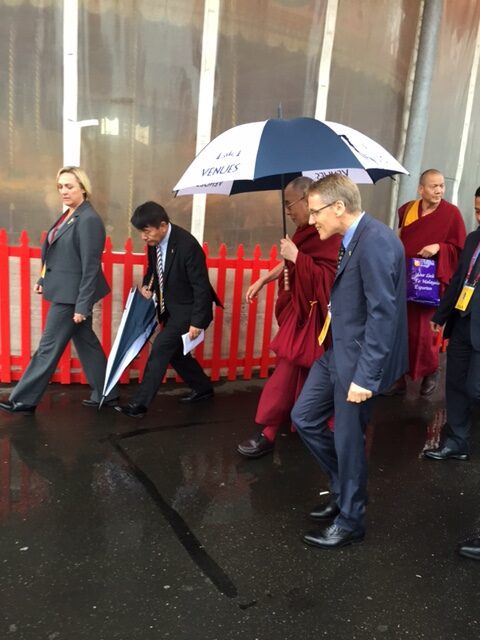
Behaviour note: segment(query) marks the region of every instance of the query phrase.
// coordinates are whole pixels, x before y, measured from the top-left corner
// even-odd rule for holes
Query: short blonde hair
[[[57,183],[62,174],[66,173],[70,173],[74,175],[85,195],[85,199],[90,199],[92,190],[90,180],[84,169],[80,167],[72,166],[63,166],[58,172],[56,178]]]
[[[317,181],[312,183],[308,190],[308,194],[319,194],[326,203],[335,202],[339,200],[344,203],[346,211],[350,213],[361,211],[361,196],[357,186],[350,178],[338,173],[334,173],[324,177]]]

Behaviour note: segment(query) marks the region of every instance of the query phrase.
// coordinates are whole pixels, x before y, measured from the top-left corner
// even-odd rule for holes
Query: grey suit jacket
[[[366,213],[360,221],[341,263],[332,287],[331,300],[333,351],[337,373],[344,389],[348,389],[352,381],[376,394],[387,388],[408,370],[407,320],[406,307],[405,261],[403,246],[392,230]]]
[[[44,274],[37,283],[42,285],[45,299],[54,302],[75,305],[75,312],[87,316],[91,314],[93,305],[110,291],[101,267],[101,258],[105,241],[105,230],[103,222],[89,202],[85,201],[76,210],[66,224],[59,230],[51,244],[48,243],[48,235],[42,247],[42,263],[44,267]]]

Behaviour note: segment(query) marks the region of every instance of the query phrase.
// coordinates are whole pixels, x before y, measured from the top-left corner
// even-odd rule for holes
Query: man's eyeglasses
[[[305,198],[305,196],[303,196],[291,203],[285,203],[285,208],[286,208],[290,211],[293,206],[302,200],[306,199]]]
[[[337,201],[335,201],[325,205],[318,209],[312,210],[314,209],[310,209],[310,213],[313,215],[315,215],[319,213],[323,210],[334,205]]]

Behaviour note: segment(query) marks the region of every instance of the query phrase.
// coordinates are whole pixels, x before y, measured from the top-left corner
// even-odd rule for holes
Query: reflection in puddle
[[[419,458],[423,458],[423,452],[427,449],[436,449],[439,445],[444,425],[446,421],[446,409],[440,409],[435,412],[432,419],[427,425],[426,440],[422,450],[419,454]]]
[[[49,495],[49,482],[38,473],[32,470],[23,462],[16,449],[11,442],[10,437],[6,436],[0,438],[0,519],[12,513],[19,513],[24,514],[32,510],[44,501]]]

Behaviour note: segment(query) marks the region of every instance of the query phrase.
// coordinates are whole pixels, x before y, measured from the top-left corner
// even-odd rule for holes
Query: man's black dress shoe
[[[200,392],[193,390],[188,394],[184,395],[180,397],[179,401],[183,403],[192,403],[201,401],[213,398],[214,394],[213,388],[207,391]]]
[[[457,552],[461,555],[468,558],[476,560],[480,560],[480,538],[474,538],[474,539],[460,543],[457,548]]]
[[[437,371],[424,377],[420,389],[420,395],[424,396],[428,396],[432,394],[436,390],[438,383],[439,375]]]
[[[322,503],[313,509],[309,514],[310,519],[314,521],[321,521],[336,517],[340,512],[340,510],[338,506],[335,498],[331,498],[327,501]]]
[[[115,410],[129,417],[136,418],[143,418],[147,412],[147,408],[145,406],[132,403],[125,405],[115,405]]]
[[[423,456],[428,459],[437,460],[441,460],[454,459],[458,460],[465,461],[469,459],[469,454],[449,447],[444,445],[435,449],[427,449],[423,452]]]
[[[348,545],[363,542],[365,534],[363,530],[357,531],[349,531],[342,528],[335,524],[333,524],[328,527],[317,532],[311,532],[304,535],[303,540],[306,544],[324,549],[340,548]]]
[[[94,400],[90,399],[85,399],[81,402],[84,407],[98,408],[100,403]],[[113,407],[118,406],[119,398],[109,400],[103,402],[102,407],[104,406],[109,407]]]
[[[274,443],[269,440],[261,433],[239,444],[236,450],[242,455],[249,458],[258,458],[272,452],[274,448]]]
[[[36,406],[26,404],[19,402],[7,400],[8,401],[0,402],[0,409],[12,413],[28,414],[32,414],[35,412]]]

